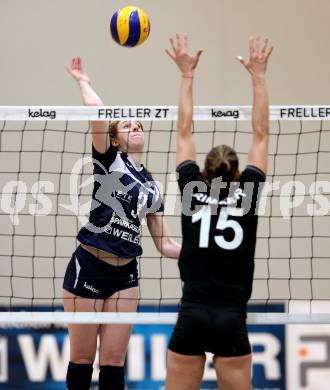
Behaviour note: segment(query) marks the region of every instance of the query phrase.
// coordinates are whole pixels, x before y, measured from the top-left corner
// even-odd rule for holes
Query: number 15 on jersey
[[[239,247],[242,242],[243,238],[243,230],[241,226],[237,221],[228,219],[229,216],[243,216],[243,209],[232,207],[222,207],[217,222],[216,229],[224,231],[226,229],[232,229],[234,232],[233,240],[227,241],[223,235],[214,235],[213,239],[220,248],[228,250],[233,250]],[[204,206],[192,216],[192,223],[195,223],[201,220],[200,226],[199,245],[200,248],[209,248],[210,233],[211,219],[212,213],[210,204],[206,206]]]

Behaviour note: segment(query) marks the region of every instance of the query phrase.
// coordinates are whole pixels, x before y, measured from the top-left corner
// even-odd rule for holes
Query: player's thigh
[[[70,343],[70,361],[77,363],[82,363],[89,364],[93,362],[95,357],[97,344],[97,334],[99,325],[95,324],[71,324],[68,326]],[[102,311],[103,304],[103,300],[90,299],[77,296],[63,289],[63,298],[64,310],[67,312],[98,312]]]
[[[231,357],[226,357],[214,356],[213,361],[217,376],[218,383],[221,390],[252,390],[251,380],[251,376],[252,354],[247,355]]]
[[[181,354],[168,350],[167,359],[167,366],[166,381],[165,390],[195,390],[199,389],[200,384],[202,380],[204,370],[205,360],[205,355],[185,355]]]
[[[132,327],[130,324],[102,324],[100,327],[100,365],[113,365],[122,366],[124,363]],[[135,287],[117,292],[104,302],[103,311],[106,312],[134,312],[137,310],[138,296],[138,287]]]

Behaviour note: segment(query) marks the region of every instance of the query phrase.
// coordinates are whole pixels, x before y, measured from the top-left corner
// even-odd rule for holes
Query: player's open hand
[[[259,36],[255,37],[249,37],[249,46],[250,56],[248,61],[239,56],[237,58],[240,62],[248,71],[251,75],[260,76],[265,76],[267,68],[268,60],[274,48],[274,46],[269,45],[269,41],[266,37],[262,43]]]
[[[89,83],[91,81],[90,80],[87,74],[83,71],[81,58],[77,56],[77,57],[72,58],[71,63],[70,65],[66,65],[65,67],[69,74],[78,82],[85,82]]]
[[[203,50],[199,49],[195,54],[188,54],[188,37],[185,33],[182,38],[178,32],[175,39],[170,38],[170,43],[173,51],[166,49],[165,51],[172,59],[176,63],[180,70],[183,76],[189,77],[193,77],[195,68],[196,68]]]

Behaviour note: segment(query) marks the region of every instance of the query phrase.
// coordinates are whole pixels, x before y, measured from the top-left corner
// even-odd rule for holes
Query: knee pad
[[[93,370],[93,366],[90,364],[80,364],[69,362],[67,373],[66,381],[68,390],[89,390],[91,385],[92,374]]]
[[[100,366],[99,381],[99,390],[124,390],[125,386],[124,373],[124,367],[121,367],[106,365],[102,366]]]

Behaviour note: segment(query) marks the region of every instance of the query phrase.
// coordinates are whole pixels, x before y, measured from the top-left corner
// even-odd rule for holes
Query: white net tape
[[[68,106],[6,106],[0,108],[0,120],[5,121],[43,121],[47,120],[52,121],[117,120],[134,119],[158,121],[169,121],[176,120],[178,111],[177,106],[124,106],[118,107],[114,106],[100,107]],[[330,120],[330,106],[270,106],[270,120]],[[211,120],[233,120],[244,121],[251,120],[252,106],[196,106],[194,109],[194,120],[198,121]]]

